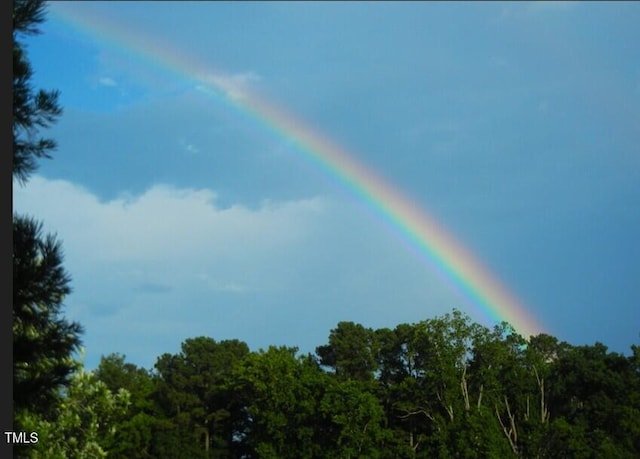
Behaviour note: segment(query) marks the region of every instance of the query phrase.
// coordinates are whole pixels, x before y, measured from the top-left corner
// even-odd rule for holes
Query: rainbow
[[[92,40],[126,55],[151,64],[176,77],[186,81],[203,91],[213,94],[241,113],[246,115],[276,136],[290,142],[298,152],[339,182],[389,226],[441,275],[469,300],[474,309],[495,324],[506,320],[525,338],[541,333],[544,329],[517,298],[509,292],[485,266],[423,209],[419,207],[373,170],[355,159],[353,155],[272,102],[250,91],[236,79],[216,71],[158,38],[146,36],[97,14],[85,5],[69,2],[54,2],[49,12],[52,19],[60,21]]]

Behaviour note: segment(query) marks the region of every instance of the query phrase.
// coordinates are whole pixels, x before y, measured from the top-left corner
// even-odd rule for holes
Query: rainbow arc
[[[116,47],[126,54],[147,62],[191,83],[196,87],[222,98],[228,105],[251,118],[274,135],[291,143],[300,154],[304,155],[327,174],[338,180],[351,194],[364,203],[387,225],[414,248],[419,255],[464,294],[474,308],[493,323],[507,321],[525,338],[543,332],[544,328],[522,303],[465,247],[458,241],[423,208],[419,207],[386,180],[343,148],[274,103],[250,91],[236,79],[213,71],[210,67],[168,44],[97,16],[87,10],[74,8],[73,3],[59,2],[52,15],[95,41],[111,47]]]

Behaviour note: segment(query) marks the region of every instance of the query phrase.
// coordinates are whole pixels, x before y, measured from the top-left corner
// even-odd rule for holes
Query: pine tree
[[[78,367],[72,354],[80,348],[82,328],[78,323],[67,321],[62,315],[63,301],[70,292],[70,277],[62,265],[63,257],[61,244],[54,235],[42,235],[42,223],[31,217],[13,214],[13,399],[16,424],[19,424],[20,414],[26,412],[47,416],[62,388],[68,385],[72,374]],[[14,0],[13,12],[13,177],[24,185],[36,167],[38,158],[49,158],[56,141],[39,136],[39,130],[50,126],[63,113],[57,102],[58,91],[35,90],[31,85],[32,69],[20,37],[39,33],[38,27],[45,19],[45,2],[40,0]]]
[[[51,158],[50,152],[57,147],[55,140],[49,138],[39,137],[38,132],[39,128],[45,128],[51,126],[61,114],[62,110],[58,103],[59,92],[55,90],[46,91],[41,89],[36,91],[31,85],[33,71],[27,56],[25,46],[20,40],[20,35],[32,35],[40,33],[38,27],[45,19],[45,2],[41,0],[15,0],[13,12],[13,176],[24,184],[32,172],[37,169],[37,158]]]

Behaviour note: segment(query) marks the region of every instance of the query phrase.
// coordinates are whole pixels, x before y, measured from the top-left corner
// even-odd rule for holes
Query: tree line
[[[152,369],[135,366],[119,353],[103,356],[95,371],[86,371],[76,355],[81,348],[82,326],[63,317],[63,301],[71,292],[71,278],[64,268],[61,243],[54,234],[42,234],[42,223],[32,216],[13,213],[13,385],[14,431],[38,432],[38,443],[14,446],[14,457],[27,458],[430,458],[640,458],[640,346],[631,345],[629,356],[611,352],[602,344],[574,346],[547,334],[522,337],[506,322],[491,329],[474,322],[460,311],[392,328],[371,329],[355,322],[340,322],[329,333],[327,343],[304,355],[295,347],[279,346],[252,351],[245,342],[202,336],[186,339],[176,353],[159,355]],[[42,158],[50,158],[56,141],[39,135],[39,130],[51,126],[61,114],[57,91],[36,90],[31,83],[32,69],[21,37],[39,32],[38,27],[45,19],[44,0],[13,0],[13,178],[25,184]]]
[[[186,339],[177,353],[159,355],[153,368],[144,369],[126,361],[125,355],[114,353],[103,357],[95,371],[77,373],[60,401],[59,417],[49,421],[29,417],[30,427],[49,436],[30,450],[32,457],[194,458],[618,458],[640,457],[640,347],[633,345],[629,356],[609,351],[602,343],[576,347],[544,333],[525,339],[505,322],[490,329],[473,322],[465,314],[455,310],[447,314],[411,324],[402,323],[393,328],[372,329],[353,322],[341,322],[329,332],[328,343],[317,347],[314,353],[301,354],[295,347],[273,346],[253,352],[242,340],[217,340],[204,336]]]

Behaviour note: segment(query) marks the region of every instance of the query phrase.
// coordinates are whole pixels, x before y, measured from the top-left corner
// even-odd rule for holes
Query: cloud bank
[[[136,363],[149,367],[162,352],[176,352],[184,339],[204,334],[219,339],[240,338],[255,348],[276,344],[299,345],[309,351],[325,341],[331,328],[341,320],[353,320],[373,326],[394,326],[400,319],[395,308],[401,304],[417,320],[446,310],[452,305],[450,293],[444,292],[430,272],[380,228],[357,212],[351,204],[318,197],[277,202],[266,200],[254,207],[240,205],[220,206],[215,191],[158,184],[137,195],[123,194],[111,200],[101,200],[90,191],[67,180],[54,180],[35,175],[25,187],[14,185],[14,211],[30,214],[43,221],[45,231],[55,233],[63,242],[65,266],[71,275],[73,292],[67,299],[67,317],[85,326],[86,365],[96,365],[100,355],[121,351]]]

